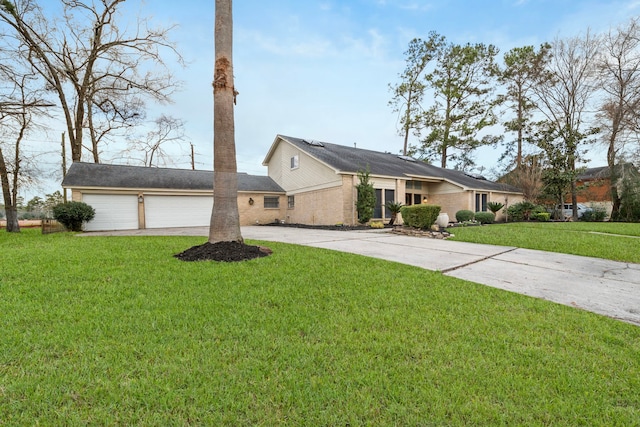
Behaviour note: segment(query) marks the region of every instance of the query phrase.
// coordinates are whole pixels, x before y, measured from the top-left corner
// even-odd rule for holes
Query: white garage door
[[[85,224],[85,230],[90,231],[117,230],[138,229],[138,203],[136,195],[119,195],[97,194],[83,194],[83,202],[93,207],[96,213],[93,220]]]
[[[145,195],[145,224],[147,228],[185,227],[198,226],[208,226],[210,222],[213,204],[213,196],[159,196]]]

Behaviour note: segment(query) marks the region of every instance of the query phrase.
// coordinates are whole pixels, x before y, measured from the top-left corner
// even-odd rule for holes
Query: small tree
[[[398,212],[399,214],[401,210],[403,206],[404,205],[400,202],[396,202],[390,201],[385,204],[385,206],[391,213],[391,218],[389,224],[389,225],[393,225],[395,222],[397,218]]]
[[[370,181],[370,172],[368,166],[367,169],[363,171],[362,170],[358,172],[359,183],[356,187],[357,191],[357,200],[356,205],[358,217],[358,221],[362,224],[367,223],[373,216],[376,200],[374,187]]]
[[[615,213],[612,219],[617,221],[634,222],[640,222],[640,181],[636,178],[628,176],[623,179],[620,194],[621,204],[619,212]]]
[[[487,205],[488,209],[494,214],[494,217],[505,205],[499,202],[489,202]]]
[[[95,210],[90,206],[82,202],[70,202],[68,203],[64,203],[57,205],[53,208],[53,214],[55,219],[71,231],[82,231],[82,227],[83,223],[92,220],[95,215]]]

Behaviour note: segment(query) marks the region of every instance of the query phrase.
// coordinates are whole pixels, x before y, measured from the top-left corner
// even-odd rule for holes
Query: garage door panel
[[[145,228],[187,227],[196,226],[209,226],[213,204],[213,196],[161,196],[145,195]]]
[[[85,224],[85,231],[117,230],[138,229],[138,203],[136,195],[120,195],[98,194],[83,194],[83,202],[93,207],[96,213],[93,220]]]

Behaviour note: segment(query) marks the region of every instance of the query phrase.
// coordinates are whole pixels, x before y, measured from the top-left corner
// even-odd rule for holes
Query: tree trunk
[[[610,192],[612,203],[612,210],[610,216],[610,221],[614,220],[618,218],[621,205],[621,200],[620,195],[618,192],[618,181],[620,177],[617,169],[616,168],[615,133],[612,133],[612,136],[609,142],[607,156],[607,160],[609,168],[609,178]]]
[[[236,94],[233,77],[232,50],[232,0],[215,0],[215,69],[213,86],[214,98],[214,200],[208,241],[212,243],[221,242],[243,242],[240,228],[239,213],[237,201],[237,169],[234,130],[234,106]]]
[[[6,232],[20,232],[17,211],[13,198],[11,196],[11,192],[9,186],[8,172],[2,151],[0,148],[0,180],[4,199],[6,219]]]

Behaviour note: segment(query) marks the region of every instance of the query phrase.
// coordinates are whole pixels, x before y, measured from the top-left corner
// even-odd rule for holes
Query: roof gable
[[[70,167],[61,185],[68,188],[74,187],[141,189],[192,190],[213,190],[214,172],[182,169],[157,168],[123,165],[117,165],[75,162]],[[284,193],[283,189],[270,177],[264,176],[249,175],[245,173],[238,173],[238,191],[277,192]]]

